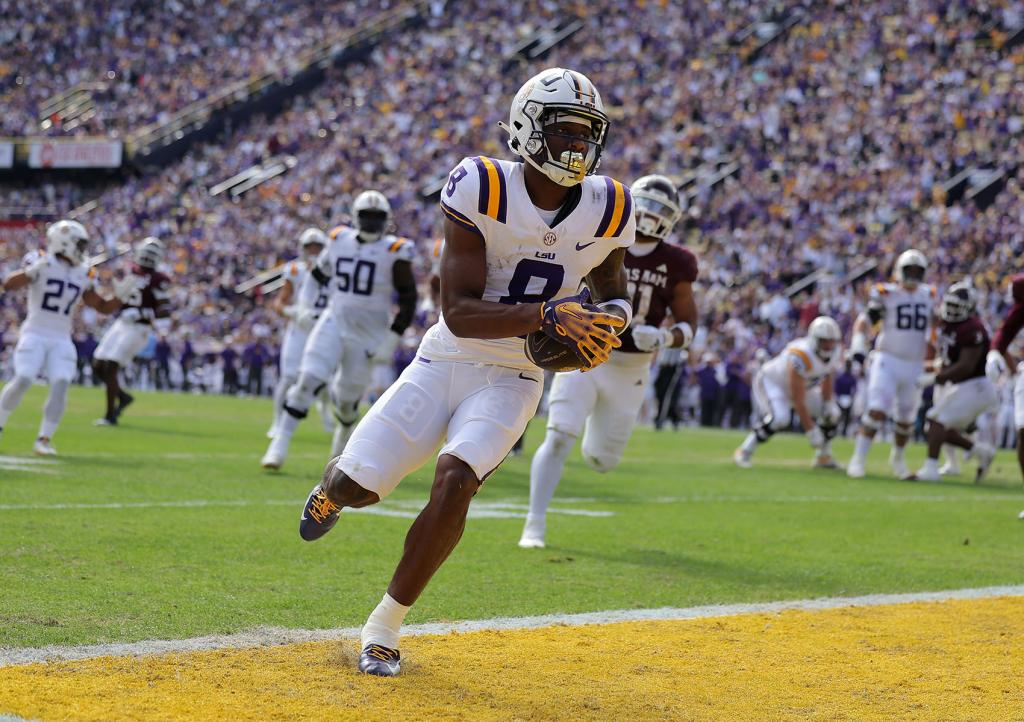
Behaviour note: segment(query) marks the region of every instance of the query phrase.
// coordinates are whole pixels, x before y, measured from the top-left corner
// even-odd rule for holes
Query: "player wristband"
[[[692,342],[694,334],[692,327],[686,322],[679,322],[672,327],[672,329],[677,329],[683,334],[683,342],[680,348],[686,349]]]
[[[613,330],[616,335],[621,335],[631,324],[633,313],[630,303],[624,299],[615,298],[598,304],[598,307],[606,311],[609,307],[614,306],[622,310],[625,315],[625,324]]]

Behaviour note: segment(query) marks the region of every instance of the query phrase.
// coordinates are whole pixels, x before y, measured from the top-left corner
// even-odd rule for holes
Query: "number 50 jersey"
[[[920,284],[913,290],[907,290],[897,283],[880,283],[872,288],[869,305],[881,306],[883,310],[882,330],[876,341],[875,348],[879,351],[907,361],[923,361],[931,335],[931,330],[937,293],[933,286]]]
[[[393,266],[396,261],[412,261],[415,251],[415,243],[388,234],[373,242],[360,242],[355,229],[339,225],[329,233],[331,240],[317,259],[317,268],[329,280],[324,290],[329,294],[328,309],[342,336],[382,341],[391,321],[393,282]]]
[[[31,252],[24,257],[24,267],[29,266],[41,257],[46,258],[46,265],[28,287],[28,306],[27,317],[20,329],[21,334],[29,333],[70,339],[75,308],[80,304],[84,292],[94,287],[90,271],[83,265],[71,266],[52,255],[46,256],[39,252]]]
[[[624,184],[605,176],[589,176],[572,189],[551,226],[541,217],[526,191],[523,163],[480,157],[464,158],[451,172],[441,195],[441,209],[446,220],[480,237],[486,248],[486,278],[482,300],[506,304],[537,303],[577,293],[583,279],[615,249],[632,245],[636,233],[631,194]],[[528,369],[535,368],[524,353],[524,342],[521,338],[477,339],[456,337],[447,326],[443,317],[426,334],[420,349],[423,357]]]

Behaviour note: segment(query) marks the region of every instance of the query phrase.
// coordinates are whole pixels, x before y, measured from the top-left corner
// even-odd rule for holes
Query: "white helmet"
[[[841,331],[837,322],[829,316],[819,316],[812,321],[808,329],[808,337],[812,340],[815,354],[826,363],[830,362],[838,349],[838,345],[841,340]],[[834,342],[831,348],[827,349],[822,348],[822,341],[830,341]]]
[[[923,281],[928,265],[927,259],[923,253],[915,249],[909,249],[901,254],[898,258],[896,264],[896,274],[900,283],[906,285],[910,284],[914,286]],[[920,271],[914,273],[914,277],[908,274],[910,268],[920,268]]]
[[[977,303],[977,295],[975,290],[969,282],[963,281],[951,285],[944,295],[940,308],[940,316],[945,322],[958,323],[966,320],[974,313]]]
[[[364,242],[372,242],[381,238],[391,219],[392,213],[390,204],[385,196],[381,192],[374,190],[367,190],[360,193],[353,202],[351,215],[358,232],[359,239]]]
[[[558,185],[569,187],[580,184],[586,175],[594,173],[599,165],[609,123],[600,95],[592,83],[581,73],[561,68],[550,68],[537,74],[523,85],[512,101],[508,124],[498,123],[509,134],[508,147]],[[562,122],[569,122],[589,126],[591,135],[586,139],[545,132],[545,126]],[[555,158],[548,143],[548,137],[559,138],[575,141],[584,140],[587,152],[582,153],[566,149]]]
[[[636,180],[631,187],[631,193],[633,197],[636,220],[636,233],[662,240],[667,237],[682,215],[678,192],[671,180],[661,175],[647,175]]]
[[[81,223],[71,220],[61,220],[47,227],[46,234],[48,252],[52,255],[62,255],[76,265],[80,264],[84,261],[89,239],[87,231]]]
[[[320,251],[312,252],[308,250],[308,246],[319,244],[322,250],[328,244],[328,238],[326,234],[318,228],[310,227],[303,231],[299,239],[299,243],[303,254],[307,259],[312,260],[319,256]]]
[[[137,265],[143,268],[156,269],[163,260],[164,256],[164,244],[156,237],[150,236],[137,243],[134,248],[134,259]]]

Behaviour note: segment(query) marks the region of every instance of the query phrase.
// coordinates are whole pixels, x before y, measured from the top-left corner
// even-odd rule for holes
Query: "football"
[[[548,335],[541,330],[528,334],[525,341],[525,352],[530,361],[542,369],[557,372],[564,372],[577,370],[586,366],[585,362],[575,350]]]

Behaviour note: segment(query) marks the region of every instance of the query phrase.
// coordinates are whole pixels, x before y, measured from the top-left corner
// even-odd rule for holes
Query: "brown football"
[[[564,372],[576,370],[585,367],[585,363],[575,350],[548,335],[542,330],[528,334],[525,341],[525,352],[529,360],[542,369],[557,372]]]

